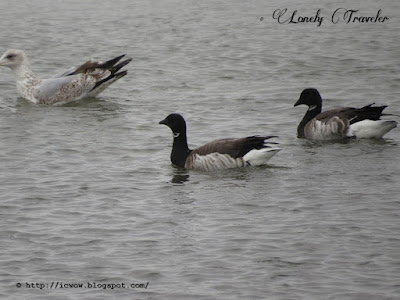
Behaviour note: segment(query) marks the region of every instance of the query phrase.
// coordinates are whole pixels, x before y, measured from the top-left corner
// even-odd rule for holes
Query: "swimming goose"
[[[170,158],[173,164],[183,168],[207,171],[211,171],[248,166],[256,166],[263,165],[278,152],[282,149],[279,148],[273,148],[267,145],[265,141],[276,136],[251,136],[237,139],[229,138],[216,140],[206,144],[196,149],[192,150],[188,149],[186,130],[186,123],[183,117],[179,114],[174,113],[169,115],[163,120],[158,123],[166,125],[172,130],[174,139]],[[278,144],[273,142],[269,142],[269,144]]]
[[[372,107],[374,103],[360,108],[345,107],[329,110],[321,113],[322,105],[322,99],[317,89],[309,88],[302,91],[299,100],[293,105],[296,106],[303,104],[309,107],[303,119],[298,126],[297,131],[297,137],[302,138],[321,140],[332,140],[348,138],[380,138],[389,131],[397,126],[397,122],[390,120],[380,120],[380,116],[385,115],[381,112],[388,106],[380,106]]]
[[[129,63],[132,59],[127,59],[118,63],[124,55],[119,56],[106,62],[99,62],[90,60],[83,64],[77,67],[73,67],[62,73],[54,77],[47,79],[39,79],[32,71],[25,52],[21,50],[11,49],[5,52],[0,59],[0,66],[7,66],[15,73],[18,93],[23,97],[35,103],[42,104],[48,104],[63,103],[87,97],[95,97],[111,84],[127,74],[127,71],[117,72],[123,67]]]

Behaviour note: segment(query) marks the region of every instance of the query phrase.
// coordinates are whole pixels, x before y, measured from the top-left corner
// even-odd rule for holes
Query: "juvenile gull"
[[[196,149],[190,150],[187,144],[186,127],[186,123],[183,117],[179,114],[174,113],[168,116],[163,120],[158,123],[166,125],[172,130],[174,139],[171,155],[171,161],[173,164],[183,168],[206,171],[210,171],[248,166],[254,166],[265,165],[269,159],[281,150],[280,148],[274,148],[267,145],[267,143],[272,144],[278,144],[274,142],[266,142],[266,140],[276,136],[252,136],[240,138],[228,138],[216,140],[206,144]]]
[[[322,99],[317,89],[309,88],[302,91],[299,99],[294,106],[303,104],[309,107],[303,119],[298,126],[296,135],[300,138],[304,138],[318,140],[333,140],[349,138],[381,138],[389,131],[397,126],[397,122],[393,120],[381,120],[380,117],[386,115],[381,112],[388,106],[372,106],[374,103],[361,108],[343,107],[326,111],[321,113],[322,107]]]
[[[14,72],[16,79],[17,91],[22,97],[39,104],[49,104],[64,103],[88,97],[95,97],[111,84],[127,74],[127,71],[117,72],[123,67],[129,63],[132,59],[128,59],[118,62],[126,55],[122,55],[105,62],[94,61],[90,60],[77,67],[72,67],[66,71],[56,76],[46,79],[39,79],[32,71],[25,52],[21,50],[9,49],[0,57],[0,66],[7,66]]]

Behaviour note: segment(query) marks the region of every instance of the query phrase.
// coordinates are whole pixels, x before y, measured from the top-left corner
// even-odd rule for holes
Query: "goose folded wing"
[[[387,107],[386,105],[382,106],[378,106],[374,107],[372,106],[374,103],[368,105],[361,108],[357,109],[350,121],[351,124],[362,121],[367,119],[376,121],[380,119],[380,118],[383,114],[383,110]]]
[[[203,156],[213,153],[228,154],[233,157],[236,157],[239,150],[238,149],[238,145],[235,141],[237,140],[235,139],[230,139],[226,138],[228,139],[221,139],[210,142],[198,148],[191,150],[192,154],[197,154]]]
[[[247,154],[250,150],[255,149],[259,149],[267,147],[263,142],[267,139],[275,136],[251,136],[247,137],[234,139],[233,138],[221,139],[213,141],[193,150],[193,154],[205,155],[217,152],[221,154],[227,154],[234,158],[242,157]]]
[[[382,111],[388,106],[379,106],[373,107],[374,102],[361,108],[345,107],[330,110],[323,112],[316,116],[316,119],[322,122],[327,122],[331,117],[336,117],[344,121],[348,120],[352,124],[366,119],[373,120],[379,120],[382,115]]]
[[[355,108],[345,107],[331,110],[321,113],[309,122],[307,124],[304,129],[305,136],[308,138],[324,140],[329,139],[336,139],[345,137],[349,126],[350,125],[349,118],[353,117],[354,112]]]
[[[323,112],[317,115],[315,118],[317,120],[324,123],[327,123],[331,118],[336,117],[343,120],[348,119],[350,119],[356,116],[356,109],[351,107],[343,107],[335,109],[334,109]]]

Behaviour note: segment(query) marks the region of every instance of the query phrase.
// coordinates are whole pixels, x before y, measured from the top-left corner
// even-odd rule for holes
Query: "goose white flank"
[[[0,59],[0,66],[4,66],[8,67],[14,72],[16,79],[17,90],[20,96],[37,104],[59,104],[82,99],[88,97],[95,97],[107,88],[112,83],[126,75],[128,71],[118,71],[130,62],[131,58],[118,62],[126,55],[122,55],[110,60],[103,62],[94,61],[90,60],[77,67],[72,67],[59,75],[46,79],[39,79],[32,71],[26,54],[23,50],[10,49],[5,52]]]
[[[383,111],[387,106],[373,106],[373,103],[360,108],[347,107],[343,107],[326,111],[321,113],[322,107],[322,99],[317,89],[309,88],[302,91],[299,99],[294,106],[303,104],[309,107],[304,117],[298,126],[296,135],[300,138],[304,138],[318,140],[335,140],[349,138],[374,138],[378,139],[397,126],[397,121],[391,120],[380,120],[381,116],[384,116]]]
[[[242,138],[228,138],[216,140],[208,143],[196,149],[192,150],[188,149],[186,130],[186,123],[183,117],[179,114],[171,114],[158,123],[166,125],[172,130],[174,139],[171,155],[171,161],[173,164],[183,168],[206,171],[210,171],[249,166],[257,166],[266,164],[268,160],[281,150],[281,148],[269,147],[265,141],[266,140],[277,136],[250,136]],[[274,142],[268,142],[268,144],[278,144]]]

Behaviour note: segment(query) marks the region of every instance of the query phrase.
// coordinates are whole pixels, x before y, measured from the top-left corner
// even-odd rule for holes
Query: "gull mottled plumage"
[[[64,103],[77,100],[88,97],[95,97],[111,84],[127,74],[127,71],[117,72],[133,59],[128,59],[118,62],[126,55],[122,55],[110,60],[103,62],[94,61],[90,60],[77,67],[71,67],[66,71],[53,77],[46,79],[39,79],[32,71],[26,55],[24,51],[15,49],[9,49],[0,57],[0,66],[4,66],[8,67],[14,72],[16,79],[17,90],[20,96],[38,104],[51,104]]]

